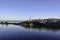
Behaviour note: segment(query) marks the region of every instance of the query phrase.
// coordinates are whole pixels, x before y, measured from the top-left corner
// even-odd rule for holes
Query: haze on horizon
[[[31,16],[33,18],[60,18],[60,0],[0,0],[0,19],[6,19],[4,20],[12,19],[16,19],[14,20],[18,19],[16,20],[23,19],[27,19]]]

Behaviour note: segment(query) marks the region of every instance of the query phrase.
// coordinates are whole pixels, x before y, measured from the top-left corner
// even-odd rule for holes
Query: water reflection
[[[60,31],[60,29],[56,28],[54,28],[56,29],[52,28],[40,27],[28,26],[16,25],[14,26],[17,26],[22,27],[28,29],[29,29],[30,33],[33,29],[39,29],[37,30],[43,31],[54,32]],[[7,27],[11,24],[2,24],[3,27],[3,25]]]
[[[27,26],[15,25],[0,25],[0,39],[3,40],[59,40],[60,38],[60,30],[58,29],[54,29],[44,28],[29,26],[31,27]]]

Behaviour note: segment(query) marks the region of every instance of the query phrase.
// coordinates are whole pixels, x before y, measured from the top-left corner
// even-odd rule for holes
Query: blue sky
[[[33,18],[60,18],[60,0],[0,0],[0,19],[26,19],[30,17],[31,16]]]

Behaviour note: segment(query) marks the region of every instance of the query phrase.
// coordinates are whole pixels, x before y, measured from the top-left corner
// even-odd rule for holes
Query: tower
[[[31,22],[31,16],[29,19],[29,22]]]

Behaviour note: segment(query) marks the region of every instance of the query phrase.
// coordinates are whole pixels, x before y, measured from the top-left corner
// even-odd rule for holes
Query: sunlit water
[[[41,40],[39,39],[44,40],[60,40],[60,30],[52,30],[48,29],[50,30],[46,29],[40,28],[42,29],[34,28],[26,28],[21,26],[15,25],[6,25],[8,26],[4,25],[0,25],[0,40]]]

